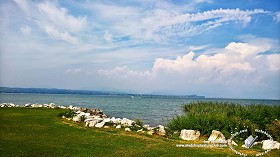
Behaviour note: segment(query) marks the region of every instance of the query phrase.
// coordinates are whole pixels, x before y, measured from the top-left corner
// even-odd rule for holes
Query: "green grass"
[[[176,147],[176,144],[185,143],[189,143],[191,142],[167,139],[160,137],[153,137],[133,132],[126,132],[115,129],[110,129],[86,128],[81,124],[59,118],[57,115],[66,110],[56,109],[32,108],[0,108],[0,156],[14,157],[15,156],[65,156],[69,157],[74,156],[128,156],[151,156],[155,157],[160,156],[180,156],[184,157],[217,156],[237,156],[228,148],[180,148]],[[268,154],[268,156],[277,156],[278,151],[273,151]]]
[[[247,105],[242,105],[223,102],[192,102],[194,103],[187,104],[183,106],[184,115],[173,118],[168,124],[169,128],[174,131],[178,131],[184,129],[190,129],[199,130],[203,135],[208,136],[211,134],[212,130],[218,130],[222,132],[226,137],[226,138],[230,138],[231,134],[241,130],[248,129],[247,134],[242,135],[247,136],[251,134],[255,134],[254,131],[256,129],[260,129],[266,131],[273,136],[274,140],[280,141],[280,105],[253,105],[255,104]],[[252,130],[252,132],[249,131]]]

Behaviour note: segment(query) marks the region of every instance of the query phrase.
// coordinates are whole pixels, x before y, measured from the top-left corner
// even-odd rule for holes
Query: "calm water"
[[[207,101],[222,101],[233,102],[243,104],[249,104],[253,103],[262,104],[276,104],[280,105],[280,100],[259,100],[237,99],[194,99],[167,97],[156,98],[154,97],[138,97],[132,98],[129,96],[106,96],[84,95],[44,94],[0,94],[0,103],[12,103],[16,104],[23,105],[27,103],[41,103],[41,104],[54,102],[57,105],[63,105],[67,106],[71,105],[84,107],[91,108],[98,108],[102,110],[106,114],[111,117],[125,117],[131,119],[139,118],[143,119],[145,124],[149,124],[154,126],[160,124],[165,125],[167,121],[176,115],[182,114],[181,109],[182,104],[200,100]]]

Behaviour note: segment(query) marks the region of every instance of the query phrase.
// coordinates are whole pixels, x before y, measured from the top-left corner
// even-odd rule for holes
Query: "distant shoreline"
[[[188,98],[203,99],[207,98],[204,96],[199,96],[194,94],[192,95],[168,95],[148,94],[137,94],[121,92],[107,91],[103,91],[83,90],[76,90],[66,89],[46,88],[18,88],[4,87],[0,87],[0,93],[14,93],[19,94],[23,93],[28,94],[70,94],[89,95],[96,95],[115,96],[120,96],[147,97],[169,97]]]

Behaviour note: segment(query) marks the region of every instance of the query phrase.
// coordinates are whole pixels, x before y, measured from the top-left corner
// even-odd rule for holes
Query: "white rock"
[[[159,135],[160,135],[164,136],[166,134],[165,127],[161,125],[158,125],[159,129]]]
[[[213,130],[209,138],[208,137],[208,141],[212,141],[219,142],[220,141],[221,142],[225,142],[226,140],[224,136],[220,131],[214,130]]]
[[[81,116],[77,115],[78,116],[74,116],[72,119],[74,120],[72,121],[79,122],[81,121]]]
[[[101,123],[97,123],[95,126],[95,127],[100,128],[102,128],[105,124],[105,122],[99,122]]]
[[[231,144],[235,146],[239,146],[238,145],[235,141],[232,140]]]
[[[182,131],[181,129],[180,138],[183,140],[195,140],[199,138],[200,134],[200,132],[195,130],[189,130],[183,129]]]
[[[88,117],[83,121],[86,122],[93,121],[95,119],[91,118],[88,118]]]
[[[26,106],[24,107],[30,107],[32,105],[29,103],[24,105]]]
[[[104,123],[109,122],[112,120],[110,118],[106,118],[102,120],[104,121],[102,122],[106,122]]]
[[[59,108],[63,109],[67,109],[66,108],[65,106],[59,106]]]
[[[43,104],[43,107],[49,107],[49,105],[47,104]]]
[[[124,126],[132,126],[133,122],[133,121],[126,118],[124,118],[121,120],[121,124]]]
[[[89,123],[88,126],[89,127],[93,127],[99,122],[94,120],[92,121],[87,122]]]
[[[121,125],[117,125],[116,128],[116,129],[120,129],[121,127]]]
[[[154,134],[154,131],[153,130],[149,130],[148,132],[147,130],[147,134],[152,135]]]
[[[99,122],[103,121],[103,119],[99,117],[95,117],[94,120],[97,120]]]
[[[54,103],[50,103],[49,106],[51,108],[56,108],[56,105]]]
[[[121,119],[119,118],[112,117],[111,120],[114,124],[120,124],[121,123]]]
[[[273,149],[280,149],[280,143],[276,141],[268,140],[264,140],[263,142],[262,149],[266,150]]]
[[[125,131],[130,132],[132,130],[129,128],[125,128]]]

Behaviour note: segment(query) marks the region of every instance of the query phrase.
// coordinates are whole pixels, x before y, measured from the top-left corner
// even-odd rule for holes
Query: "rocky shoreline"
[[[104,114],[102,110],[98,109],[92,109],[75,106],[71,105],[69,106],[57,105],[53,103],[47,104],[30,104],[30,103],[23,105],[18,105],[11,103],[1,103],[0,108],[7,107],[12,107],[35,108],[39,108],[62,109],[67,109],[69,110],[60,114],[61,118],[80,123],[84,123],[85,127],[94,128],[92,127],[99,128],[110,128],[123,129],[128,132],[133,131],[144,133],[151,135],[155,135],[162,136],[168,138],[167,132],[170,131],[167,127],[160,125],[153,127],[147,124],[144,125],[139,119],[133,120],[126,118],[121,118],[109,117],[105,114]],[[216,143],[227,144],[230,146],[238,146],[235,142],[230,140],[226,140],[225,136],[219,131],[213,130],[207,141],[204,141],[204,143]],[[198,140],[200,136],[200,131],[196,130],[190,130],[184,129],[180,131],[179,139],[184,140],[190,141],[194,140]],[[276,141],[266,140],[260,142],[263,144],[262,147],[265,150],[269,150],[270,148],[275,149],[280,149],[280,143]]]

